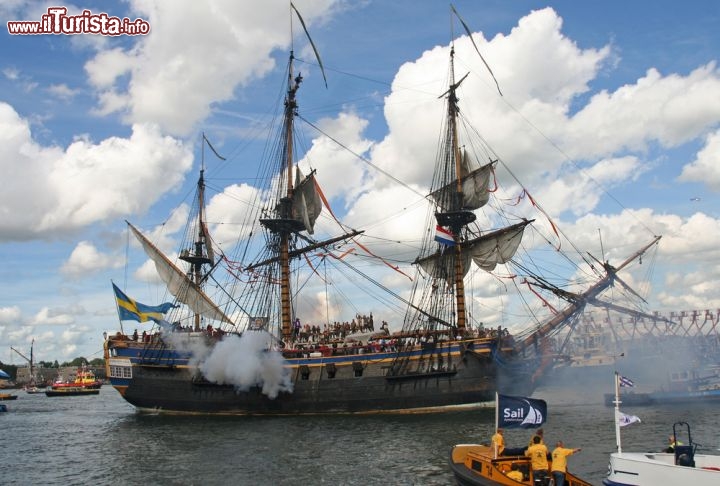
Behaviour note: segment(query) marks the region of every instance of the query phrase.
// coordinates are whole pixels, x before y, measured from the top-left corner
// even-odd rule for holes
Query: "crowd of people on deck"
[[[550,453],[544,441],[544,430],[540,427],[531,438],[527,447],[523,448],[505,448],[504,430],[499,427],[491,439],[492,446],[497,456],[525,456],[530,458],[530,463],[533,476],[534,484],[538,486],[545,486],[549,483],[551,476],[555,486],[564,486],[567,472],[567,458],[581,450],[581,448],[566,448],[561,440],[557,441],[554,449]],[[524,481],[524,476],[517,463],[513,463],[511,469],[507,474],[508,477],[520,482]]]
[[[362,315],[358,313],[350,322],[346,321],[341,323],[337,321],[332,324],[325,324],[321,327],[320,325],[302,324],[299,318],[296,318],[293,324],[293,331],[292,340],[295,342],[305,342],[326,343],[339,340],[343,340],[346,336],[357,333],[375,332],[375,328],[372,313],[368,315]],[[380,329],[389,332],[387,322],[383,321]]]
[[[382,321],[380,326],[376,329],[372,313],[367,315],[358,313],[352,320],[341,322],[337,321],[331,324],[315,325],[307,323],[302,324],[298,317],[292,324],[291,340],[284,343],[284,354],[288,357],[296,357],[325,356],[395,352],[410,346],[427,344],[432,345],[453,339],[470,338],[513,339],[507,328],[485,329],[482,323],[477,327],[467,329],[462,335],[454,336],[447,330],[431,331],[423,331],[411,336],[399,332],[391,335],[387,321]],[[228,333],[209,324],[198,329],[193,325],[182,326],[180,322],[173,322],[171,332],[201,332],[209,338],[220,339]],[[130,337],[119,332],[113,339],[149,343],[155,343],[160,337],[160,331],[154,332],[143,331],[139,336],[137,328]],[[266,327],[266,323],[261,323],[256,329]]]

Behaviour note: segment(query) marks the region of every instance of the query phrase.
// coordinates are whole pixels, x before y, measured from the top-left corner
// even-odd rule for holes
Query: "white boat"
[[[674,448],[665,452],[622,452],[620,427],[640,420],[636,417],[628,417],[619,411],[620,398],[618,381],[620,376],[616,373],[615,394],[616,439],[618,451],[611,454],[607,477],[603,481],[604,486],[648,486],[671,485],[708,486],[720,484],[720,455],[696,454],[698,445],[692,441],[690,426],[687,422],[676,422],[673,426],[672,436]]]
[[[608,475],[603,481],[604,486],[648,486],[671,485],[707,486],[720,484],[720,456],[701,454],[681,454],[676,453],[657,453],[619,452],[611,454]],[[690,462],[682,462],[687,458]]]

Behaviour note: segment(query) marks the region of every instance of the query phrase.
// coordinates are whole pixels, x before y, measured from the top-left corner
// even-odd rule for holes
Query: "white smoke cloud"
[[[231,335],[226,337],[215,346],[210,354],[200,365],[200,370],[205,378],[212,382],[227,385],[233,385],[240,390],[247,390],[253,386],[261,386],[264,394],[271,398],[276,398],[280,391],[291,392],[293,388],[289,370],[284,367],[285,361],[279,351],[268,350],[266,345],[269,335],[263,332],[246,332],[241,336]]]
[[[289,371],[285,366],[285,361],[280,351],[268,350],[267,345],[269,334],[258,332],[246,332],[242,336],[230,335],[225,337],[212,348],[203,342],[183,339],[183,333],[167,333],[164,337],[175,346],[192,354],[189,364],[198,366],[203,375],[208,381],[219,384],[227,384],[235,386],[238,390],[245,391],[254,386],[262,387],[262,393],[273,399],[281,392],[293,392],[293,387]]]

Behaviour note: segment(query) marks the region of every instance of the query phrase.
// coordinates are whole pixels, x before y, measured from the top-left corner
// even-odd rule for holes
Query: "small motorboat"
[[[70,386],[66,386],[58,388],[52,387],[48,387],[45,391],[46,396],[50,397],[67,396],[74,396],[97,395],[101,392],[99,388],[89,388],[78,386],[74,387]]]
[[[655,486],[661,484],[704,486],[716,485],[720,484],[720,455],[696,454],[697,445],[692,440],[689,423],[683,422],[678,422],[673,425],[673,443],[676,444],[671,452],[646,453],[640,452],[625,452],[621,450],[611,454],[608,475],[603,481],[604,486]],[[684,427],[686,432],[681,438],[678,434]],[[678,438],[687,440],[687,442],[678,442]]]
[[[98,389],[102,386],[102,382],[98,380],[92,370],[91,370],[85,366],[81,366],[77,371],[74,380],[70,381],[64,381],[61,379],[56,380],[50,387],[54,390],[59,390],[67,388],[73,389],[77,388],[90,389]]]
[[[720,484],[720,455],[696,454],[697,444],[693,442],[689,424],[685,422],[677,422],[673,424],[672,435],[672,447],[663,452],[623,452],[620,431],[622,427],[641,421],[639,417],[627,415],[620,411],[621,397],[619,390],[621,386],[634,386],[633,382],[615,372],[615,424],[617,452],[611,453],[607,476],[603,481],[604,486],[643,486],[672,485],[707,486]]]
[[[496,458],[492,447],[488,445],[472,444],[459,444],[452,447],[450,464],[458,485],[465,486],[517,486],[523,484],[528,485],[535,484],[530,458],[525,456],[500,456]],[[589,483],[567,471],[565,484],[569,486],[593,486]],[[506,475],[513,467],[522,473],[523,477],[522,482],[512,479]]]
[[[4,404],[0,404],[0,413],[3,412],[7,412],[8,410],[7,406]]]
[[[450,465],[458,485],[463,486],[507,486],[530,485],[546,486],[550,478],[546,472],[552,470],[552,462],[548,459],[548,469],[543,471],[542,475],[533,470],[530,456],[523,455],[523,449],[504,450],[505,455],[498,455],[492,445],[470,444],[458,444],[453,447],[450,454]],[[547,419],[547,405],[544,400],[496,394],[496,433],[501,428],[528,428],[540,426]],[[569,486],[593,486],[567,471],[565,483]],[[512,476],[507,475],[513,470]],[[516,475],[518,479],[511,477]]]
[[[11,400],[15,400],[19,397],[18,396],[13,394],[7,393],[0,393],[0,400],[4,401]]]

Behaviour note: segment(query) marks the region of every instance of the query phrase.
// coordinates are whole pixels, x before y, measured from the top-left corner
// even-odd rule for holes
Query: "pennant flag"
[[[9,374],[8,374],[3,370],[0,369],[0,379],[9,379],[11,378]]]
[[[455,241],[454,236],[451,231],[437,224],[436,229],[435,241],[448,246],[455,246]]]
[[[621,375],[618,375],[619,379],[619,383],[620,387],[635,387],[634,382],[630,379]]]
[[[618,425],[622,427],[635,423],[640,423],[641,419],[637,416],[624,414],[623,412],[617,411],[616,418]]]
[[[535,428],[544,423],[547,416],[547,405],[544,400],[502,395],[498,395],[497,412],[498,421],[497,428]]]
[[[164,314],[172,308],[179,307],[169,302],[156,306],[147,306],[132,299],[125,294],[113,283],[113,287],[116,298],[120,320],[134,320],[140,322],[145,322],[150,320],[157,321],[162,319]]]

